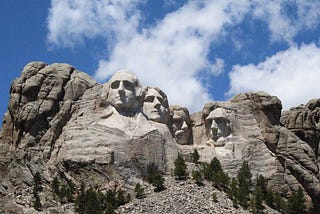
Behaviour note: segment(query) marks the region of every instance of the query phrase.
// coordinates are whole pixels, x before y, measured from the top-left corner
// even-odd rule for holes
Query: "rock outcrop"
[[[283,112],[281,116],[281,123],[300,138],[302,140],[308,143],[313,150],[317,159],[319,152],[320,130],[320,99],[314,99],[309,101],[306,105],[302,105]]]
[[[0,134],[0,212],[15,213],[32,212],[34,177],[39,172],[42,178],[43,191],[39,194],[43,210],[49,212],[73,212],[72,204],[61,205],[51,192],[51,182],[56,176],[64,183],[71,184],[77,188],[83,182],[100,190],[106,190],[115,182],[128,192],[132,192],[134,185],[142,180],[148,165],[154,163],[164,174],[169,174],[179,151],[187,161],[191,159],[191,154],[196,148],[200,154],[200,161],[210,162],[213,157],[218,157],[224,170],[232,177],[236,175],[244,160],[248,161],[253,177],[261,175],[268,179],[269,188],[285,197],[289,196],[294,191],[302,187],[311,206],[319,210],[320,192],[319,169],[318,157],[320,117],[320,102],[317,98],[306,104],[281,113],[282,105],[278,98],[262,92],[240,94],[225,102],[208,102],[201,111],[190,115],[186,108],[174,105],[170,106],[165,93],[158,88],[142,87],[134,74],[124,70],[117,73],[106,83],[102,85],[97,83],[84,73],[67,64],[57,64],[47,65],[41,62],[33,62],[25,66],[20,77],[13,81],[10,91],[10,98],[8,106],[8,112],[4,115]],[[153,212],[176,208],[175,204],[170,202],[165,197],[174,196],[174,191],[161,194],[163,200],[154,206],[164,206],[160,208],[150,206],[155,193],[151,194],[142,202],[146,207],[140,207],[138,211]],[[209,197],[209,190],[191,190],[195,187],[190,183],[180,184],[188,187],[180,189],[171,178],[167,178],[167,185],[176,190],[178,194],[197,194],[187,200],[199,200]],[[223,209],[227,214],[228,200],[221,199],[217,208],[210,202],[209,210]],[[120,209],[121,213],[136,211],[136,200]],[[208,210],[199,203],[199,209],[190,209],[194,213]],[[246,211],[230,209],[230,213],[237,213]],[[177,208],[180,212],[188,209]],[[182,206],[179,200],[176,206]],[[194,206],[199,202],[193,201]]]

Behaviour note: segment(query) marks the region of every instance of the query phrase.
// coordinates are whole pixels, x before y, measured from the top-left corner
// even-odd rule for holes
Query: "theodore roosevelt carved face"
[[[192,137],[190,124],[191,124],[189,113],[187,109],[179,106],[170,106],[170,113],[172,116],[172,129],[178,144],[179,144],[185,145],[193,143],[191,141]]]

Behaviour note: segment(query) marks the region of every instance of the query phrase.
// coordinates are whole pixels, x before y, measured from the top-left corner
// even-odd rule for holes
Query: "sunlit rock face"
[[[91,108],[78,104],[80,115],[71,118],[71,122],[67,124],[67,131],[59,143],[56,148],[56,157],[51,160],[61,162],[61,161],[68,162],[110,164],[114,166],[132,168],[144,171],[148,164],[154,163],[164,172],[168,170],[172,165],[177,152],[174,139],[166,123],[168,119],[168,103],[165,95],[161,90],[161,94],[157,89],[151,88],[143,89],[139,83],[138,79],[133,73],[126,71],[119,71],[102,87],[91,89],[96,91],[84,95],[87,101],[92,101]],[[119,171],[118,173],[126,177],[126,173]],[[81,134],[76,133],[76,130],[81,130]]]
[[[106,84],[99,84],[84,73],[67,64],[57,64],[47,65],[41,62],[33,62],[26,65],[21,74],[11,85],[8,112],[4,115],[0,136],[0,213],[25,213],[32,212],[32,203],[33,176],[39,171],[43,179],[43,192],[40,196],[44,211],[62,213],[72,211],[72,205],[62,210],[52,193],[50,187],[53,178],[57,176],[65,183],[71,183],[79,188],[81,181],[95,188],[106,190],[112,183],[116,182],[125,189],[132,191],[136,183],[142,180],[148,164],[153,163],[164,173],[169,174],[178,153],[191,162],[191,154],[196,148],[200,154],[200,161],[210,162],[213,157],[218,157],[224,169],[231,176],[236,176],[243,161],[247,160],[254,178],[258,175],[266,176],[270,188],[286,196],[299,187],[303,187],[308,201],[318,208],[320,199],[320,189],[318,160],[320,104],[319,99],[311,100],[308,104],[294,108],[281,114],[281,100],[264,92],[257,92],[238,94],[229,101],[221,102],[215,101],[207,103],[200,112],[190,114],[187,108],[175,105],[170,106],[165,92],[158,88],[142,86],[134,73],[124,70],[115,73]]]
[[[317,159],[319,154],[320,128],[320,99],[314,99],[309,101],[306,105],[302,105],[283,112],[281,116],[281,123],[290,130],[294,133],[302,140],[308,143],[311,148],[312,148],[314,152]]]
[[[263,92],[247,93],[237,95],[227,102],[211,102],[206,104],[201,112],[192,114],[191,119],[193,122],[193,146],[198,149],[200,154],[200,160],[205,161],[210,161],[213,156],[217,156],[223,165],[224,169],[235,176],[243,160],[248,160],[254,176],[259,174],[263,175],[269,179],[269,184],[272,189],[278,189],[284,194],[290,194],[291,189],[297,189],[301,184],[310,197],[316,207],[319,196],[319,172],[316,159],[312,148],[305,142],[292,132],[283,126],[280,121],[281,109],[281,101],[277,98]],[[218,120],[213,124],[214,119]]]

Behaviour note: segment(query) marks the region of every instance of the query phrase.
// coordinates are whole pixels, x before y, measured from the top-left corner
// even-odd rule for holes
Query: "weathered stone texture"
[[[143,89],[135,75],[126,71],[119,72],[107,83],[103,85],[97,83],[84,73],[67,64],[57,64],[47,65],[41,62],[32,62],[25,66],[20,76],[11,85],[8,112],[4,115],[0,136],[0,212],[23,213],[33,213],[32,200],[33,178],[36,172],[40,172],[43,179],[43,192],[39,195],[45,211],[58,213],[73,212],[73,206],[69,204],[61,206],[51,192],[50,183],[56,175],[65,183],[70,182],[79,188],[82,180],[89,185],[105,190],[116,181],[125,189],[132,192],[134,185],[142,179],[148,164],[154,163],[165,173],[169,174],[179,151],[191,163],[191,152],[197,149],[200,154],[200,161],[209,162],[217,156],[225,171],[232,177],[236,176],[244,160],[248,161],[254,178],[258,175],[266,176],[270,188],[287,196],[299,187],[303,187],[309,200],[312,200],[315,207],[319,208],[320,190],[318,157],[320,118],[320,99],[315,99],[306,104],[281,113],[281,100],[263,92],[238,94],[226,102],[208,102],[201,111],[190,115],[187,109],[179,106],[169,106],[166,96],[160,89],[151,88]],[[218,192],[218,205],[211,202],[205,203],[213,191],[207,186],[202,189],[195,186],[190,180],[184,183],[175,182],[168,176],[165,181],[168,189],[158,195],[151,193],[143,200],[135,200],[119,209],[121,213],[161,213],[165,212],[182,213],[245,213],[245,211],[233,209],[223,193]]]

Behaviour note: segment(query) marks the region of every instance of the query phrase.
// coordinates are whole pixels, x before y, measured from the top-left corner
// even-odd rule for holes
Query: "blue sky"
[[[168,95],[170,104],[177,104],[188,107],[191,112],[200,111],[205,103],[211,100],[226,100],[239,92],[263,90],[280,98],[285,109],[305,103],[312,98],[319,98],[318,86],[320,75],[320,1],[296,0],[283,1],[277,0],[214,0],[210,1],[136,0],[77,0],[34,0],[22,1],[2,0],[0,4],[0,50],[0,91],[1,95],[0,114],[3,115],[7,107],[11,81],[19,76],[25,64],[31,61],[43,61],[49,64],[57,62],[68,63],[92,76],[99,82],[104,82],[117,70],[126,68],[136,73],[144,86],[158,86]]]

